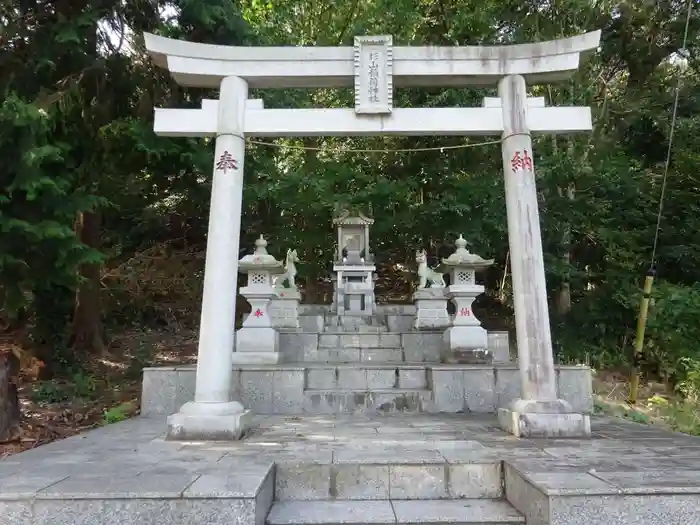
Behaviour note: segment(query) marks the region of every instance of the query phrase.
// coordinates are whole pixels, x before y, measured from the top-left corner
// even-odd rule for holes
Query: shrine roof
[[[374,222],[374,220],[365,216],[364,214],[360,213],[355,214],[351,215],[350,212],[343,212],[341,215],[333,219],[333,225],[372,225]]]

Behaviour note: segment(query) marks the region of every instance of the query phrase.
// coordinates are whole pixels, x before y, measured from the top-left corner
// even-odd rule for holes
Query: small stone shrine
[[[442,262],[450,277],[450,286],[445,289],[445,296],[455,305],[455,313],[452,317],[451,325],[444,333],[445,348],[444,361],[452,363],[478,363],[491,362],[493,357],[488,348],[488,341],[487,332],[476,317],[472,309],[472,304],[476,297],[485,291],[484,286],[475,284],[475,271],[484,269],[493,264],[494,260],[485,260],[479,256],[471,253],[466,249],[467,241],[460,235],[455,243],[456,251]]]
[[[279,332],[275,327],[269,311],[271,301],[278,298],[278,292],[273,286],[273,276],[279,275],[284,272],[282,263],[278,261],[271,255],[267,253],[266,247],[268,243],[262,235],[255,242],[256,248],[253,254],[246,255],[239,262],[239,272],[247,273],[248,279],[247,285],[241,288],[240,292],[250,304],[251,310],[244,322],[241,329],[236,332],[236,350],[234,354],[234,363],[243,364],[274,364],[280,362],[279,343]]]
[[[348,210],[343,210],[339,216],[332,221],[337,228],[337,257],[333,267],[335,275],[333,301],[331,310],[337,313],[340,318],[345,315],[354,316],[370,316],[375,310],[374,275],[376,270],[370,250],[369,237],[369,227],[375,222],[361,213],[352,216]]]

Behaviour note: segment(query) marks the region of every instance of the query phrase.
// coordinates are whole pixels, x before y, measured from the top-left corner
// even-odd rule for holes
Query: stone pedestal
[[[240,293],[247,299],[251,306],[251,310],[244,322],[241,329],[236,333],[236,350],[233,355],[233,364],[276,364],[280,362],[279,343],[279,333],[273,324],[269,309],[271,301],[278,298],[277,292],[272,285],[272,276],[283,273],[282,264],[267,253],[266,248],[267,243],[262,236],[256,241],[256,249],[254,254],[243,257],[239,263],[240,270],[248,273],[248,285],[240,289]]]
[[[251,310],[241,329],[237,332],[236,343],[236,350],[234,357],[234,364],[275,364],[280,362],[279,343],[279,332],[273,325],[269,309],[270,302],[277,297],[273,289],[268,292],[252,291],[250,287],[241,288],[240,293],[247,299],[251,306]]]
[[[498,413],[498,418],[501,428],[517,437],[530,438],[573,438],[591,435],[590,415],[574,412],[570,404],[562,399],[556,399],[552,401],[531,401],[519,399],[510,404],[510,408],[499,408]]]
[[[300,293],[297,289],[291,288],[282,288],[277,290],[277,297],[272,299],[269,308],[273,326],[278,329],[287,331],[300,329],[300,325],[298,312],[298,308],[301,297]]]
[[[476,297],[485,291],[483,286],[475,284],[475,270],[485,268],[492,264],[493,260],[486,260],[466,250],[466,240],[460,235],[455,244],[458,249],[448,258],[443,260],[443,265],[448,269],[451,279],[451,284],[444,291],[446,297],[450,299],[455,305],[455,311],[451,325],[444,333],[443,337],[446,344],[446,350],[442,357],[444,361],[450,363],[468,364],[477,363],[491,363],[493,355],[488,348],[488,339],[486,331],[473,313],[472,304]]]
[[[510,353],[509,333],[506,331],[489,331],[487,334],[489,351],[492,355],[493,363],[506,363],[511,362]]]
[[[376,268],[373,264],[361,263],[353,264],[335,264],[333,269],[336,274],[334,297],[332,310],[340,316],[347,315],[363,315],[368,316],[372,315],[375,309],[374,280],[374,272]]]
[[[181,441],[227,441],[240,439],[245,431],[251,427],[253,420],[253,412],[245,409],[241,403],[233,401],[226,403],[206,403],[189,402],[183,405],[178,413],[170,415],[167,420],[167,429],[166,440]]]
[[[450,326],[451,321],[447,309],[447,298],[445,297],[443,288],[423,288],[416,291],[413,296],[413,300],[416,307],[416,314],[413,327],[417,330],[430,330],[443,329]]]
[[[466,286],[456,290],[452,289],[457,287],[450,286],[445,291],[446,296],[455,303],[456,311],[452,321],[452,325],[444,332],[443,337],[446,347],[443,360],[448,363],[470,364],[479,363],[488,363],[492,362],[493,355],[488,348],[488,338],[487,333],[473,313],[471,305],[477,295],[481,294],[485,289],[481,286],[473,286],[471,290],[465,290]]]

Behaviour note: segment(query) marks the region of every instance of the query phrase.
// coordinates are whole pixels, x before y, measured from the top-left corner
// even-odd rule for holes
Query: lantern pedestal
[[[412,297],[416,307],[416,315],[414,323],[414,329],[419,330],[430,330],[443,329],[450,326],[451,322],[447,309],[447,299],[444,294],[445,288],[425,288],[417,290]]]
[[[445,291],[445,296],[455,304],[456,309],[451,325],[444,333],[443,337],[447,350],[443,357],[443,362],[461,364],[488,363],[492,362],[492,355],[488,348],[488,340],[487,331],[481,327],[480,321],[475,317],[471,306],[475,298],[484,291],[484,286],[466,286],[455,285],[448,287]]]
[[[251,305],[251,311],[241,329],[237,332],[236,345],[234,356],[234,364],[276,364],[280,362],[279,343],[279,333],[273,325],[269,310],[270,302],[277,297],[273,289],[267,293],[251,290],[248,286],[239,291],[248,301]]]

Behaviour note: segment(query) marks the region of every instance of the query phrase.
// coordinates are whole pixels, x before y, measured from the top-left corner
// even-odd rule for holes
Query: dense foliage
[[[69,362],[103,352],[111,334],[127,324],[196,323],[206,230],[213,145],[207,140],[158,138],[151,132],[153,106],[192,107],[211,93],[179,87],[146,59],[140,34],[145,31],[216,44],[350,45],[355,34],[393,34],[395,45],[520,43],[562,37],[597,29],[604,31],[601,48],[569,83],[534,88],[531,94],[546,97],[550,105],[591,105],[596,127],[589,135],[537,138],[535,148],[550,301],[558,358],[609,367],[629,364],[642,279],[650,264],[676,84],[681,79],[677,122],[656,255],[658,273],[644,354],[647,372],[680,383],[700,363],[700,268],[700,156],[698,10],[691,17],[687,49],[682,49],[687,3],[679,1],[535,0],[348,0],[340,10],[334,0],[183,0],[171,2],[120,0],[57,2],[29,0],[4,2],[0,9],[0,152],[0,298],[7,327],[27,326],[48,373]],[[335,205],[360,206],[374,215],[373,249],[382,266],[384,300],[405,300],[411,288],[397,264],[412,267],[416,249],[426,248],[432,257],[447,255],[460,232],[475,251],[498,262],[486,277],[488,297],[481,301],[482,316],[489,325],[509,326],[511,301],[507,275],[508,246],[499,146],[491,145],[441,151],[399,152],[391,150],[456,145],[463,139],[442,137],[279,139],[273,145],[251,144],[247,152],[242,249],[249,250],[255,237],[264,232],[275,256],[294,245],[305,263],[300,266],[307,301],[323,301],[333,240],[330,223]],[[396,106],[476,106],[493,89],[398,89]],[[351,92],[343,90],[253,92],[269,107],[350,106]],[[348,149],[375,149],[371,154]]]

